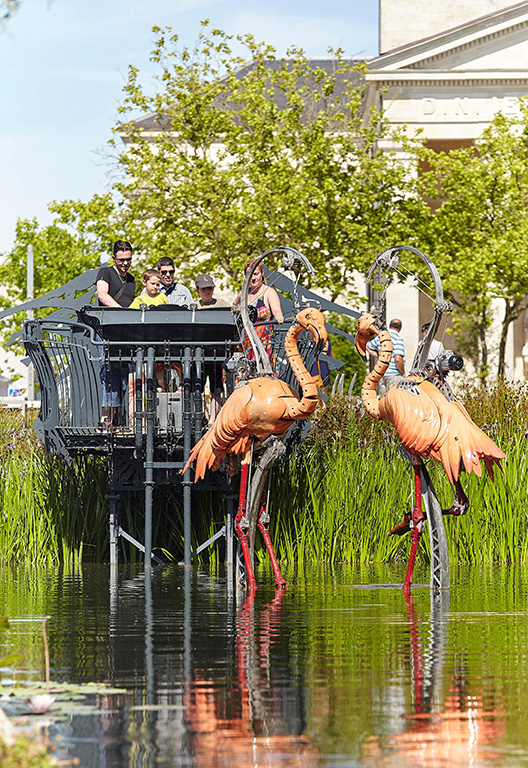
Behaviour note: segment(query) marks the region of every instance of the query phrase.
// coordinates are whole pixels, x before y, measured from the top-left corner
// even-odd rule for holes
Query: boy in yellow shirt
[[[147,269],[143,276],[143,283],[145,287],[145,291],[134,299],[129,308],[141,309],[145,304],[148,308],[154,306],[168,304],[167,298],[164,293],[160,293],[161,281],[161,275],[159,271],[155,269]],[[164,380],[164,367],[163,363],[156,363],[155,369],[157,381],[157,391],[165,391]],[[130,374],[129,398],[130,410],[131,414],[133,410],[133,399],[135,395],[135,386],[133,374]]]
[[[168,303],[166,295],[160,292],[161,282],[161,275],[159,271],[155,269],[148,269],[143,276],[143,283],[145,287],[145,291],[134,299],[129,308],[141,309],[141,305],[154,306]]]

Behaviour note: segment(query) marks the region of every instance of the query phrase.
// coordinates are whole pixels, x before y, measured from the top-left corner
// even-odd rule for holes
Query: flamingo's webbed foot
[[[442,510],[442,514],[445,515],[461,516],[466,514],[469,508],[469,500],[466,498],[462,499],[456,498],[454,499],[452,507],[448,509]]]
[[[455,481],[455,496],[452,507],[446,510],[443,510],[443,515],[451,515],[456,516],[465,515],[469,507],[469,501],[465,493],[459,480]]]
[[[392,535],[396,535],[400,536],[408,532],[411,528],[411,520],[412,518],[411,513],[405,513],[403,521],[398,524],[390,530],[387,534],[388,536]]]

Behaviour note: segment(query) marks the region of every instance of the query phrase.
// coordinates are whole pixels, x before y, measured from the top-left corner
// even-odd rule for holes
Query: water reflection
[[[406,603],[401,590],[375,587],[388,581],[382,568],[334,571],[306,570],[290,580],[294,587],[277,593],[271,585],[243,599],[235,594],[229,573],[172,566],[146,571],[86,567],[75,572],[4,570],[0,582],[0,602],[12,622],[9,631],[0,632],[0,656],[21,652],[25,658],[18,669],[6,669],[2,677],[21,681],[43,679],[42,615],[53,615],[47,625],[53,681],[110,683],[126,690],[124,694],[94,694],[86,711],[64,710],[53,731],[63,737],[61,756],[79,758],[81,768],[171,768],[175,766],[317,765],[342,766],[437,766],[528,765],[528,578],[522,569],[475,569],[456,574],[457,588],[431,602],[429,589],[414,589]],[[25,705],[9,697],[0,703],[12,715],[20,714]]]
[[[126,768],[152,768],[165,765],[222,766],[314,766],[320,764],[320,754],[305,734],[307,718],[307,701],[303,687],[292,685],[295,674],[278,641],[284,640],[282,611],[287,592],[281,589],[269,594],[264,590],[236,596],[229,578],[214,579],[186,568],[181,574],[168,570],[142,573],[120,583],[110,574],[110,652],[112,675],[115,680],[135,677],[133,701],[124,712],[117,712],[115,721],[124,723],[123,735],[130,744]],[[101,766],[126,765],[119,756],[119,731],[111,717],[101,721]],[[76,744],[76,753],[82,760],[87,751]],[[139,633],[142,625],[142,664],[140,660]],[[124,655],[125,637],[129,652]],[[172,619],[173,634],[167,626]]]
[[[405,596],[408,614],[412,679],[412,713],[402,715],[405,722],[401,732],[386,738],[375,735],[364,741],[362,765],[378,767],[404,765],[408,768],[434,766],[474,766],[494,763],[502,754],[493,750],[501,741],[505,733],[505,709],[485,709],[482,695],[466,692],[466,680],[462,668],[448,676],[447,696],[441,693],[445,688],[444,667],[449,621],[449,591],[432,593],[428,644],[421,644],[419,620],[412,594]]]
[[[198,672],[191,684],[187,685],[184,698],[185,724],[188,731],[188,748],[199,766],[235,765],[240,767],[260,765],[273,766],[314,766],[320,763],[320,755],[308,738],[298,731],[305,720],[301,695],[294,701],[273,685],[271,675],[271,647],[279,635],[281,620],[281,609],[286,590],[278,589],[270,603],[257,611],[255,605],[255,591],[249,591],[237,613],[235,652],[236,676],[229,690],[220,691],[214,679]]]

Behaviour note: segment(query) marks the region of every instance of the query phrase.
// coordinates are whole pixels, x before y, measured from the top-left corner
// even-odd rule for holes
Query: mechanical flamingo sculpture
[[[450,400],[430,381],[419,375],[410,374],[390,388],[385,396],[378,400],[375,389],[388,367],[392,354],[392,341],[388,330],[380,328],[380,319],[368,311],[360,317],[357,324],[356,345],[361,355],[365,358],[366,344],[374,335],[379,338],[381,349],[374,369],[366,378],[362,386],[361,397],[367,412],[374,418],[390,421],[394,425],[402,445],[412,455],[415,485],[415,500],[412,515],[390,532],[400,534],[410,529],[412,542],[408,566],[403,586],[404,590],[410,589],[415,558],[425,519],[422,503],[420,466],[422,458],[434,458],[441,461],[448,478],[455,487],[455,500],[453,506],[443,514],[459,515],[466,513],[469,503],[459,480],[461,470],[481,476],[480,460],[484,461],[487,471],[493,481],[493,465],[498,464],[502,471],[501,461],[506,456],[487,435],[475,425],[463,405],[455,399]]]
[[[213,425],[200,441],[194,446],[183,472],[187,470],[192,461],[196,458],[195,482],[204,477],[206,469],[216,470],[228,453],[242,455],[241,481],[238,511],[235,520],[235,528],[241,544],[249,587],[256,587],[248,540],[249,525],[246,514],[248,476],[251,460],[252,447],[255,441],[261,443],[270,436],[283,437],[294,421],[306,419],[314,412],[318,401],[316,382],[308,372],[299,353],[297,340],[303,330],[309,331],[316,342],[316,356],[320,353],[327,339],[324,317],[319,309],[309,308],[299,311],[285,338],[285,353],[291,368],[302,389],[301,400],[293,389],[284,382],[272,376],[260,376],[235,389],[220,411]],[[269,554],[277,585],[286,586],[278,565],[264,517],[265,504],[261,504],[257,525],[263,537]]]

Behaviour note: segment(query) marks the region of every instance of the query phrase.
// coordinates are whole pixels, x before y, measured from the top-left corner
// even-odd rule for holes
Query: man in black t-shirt
[[[114,264],[110,266],[104,266],[99,269],[96,280],[97,295],[99,306],[122,307],[128,307],[134,299],[135,291],[135,279],[129,272],[132,260],[132,247],[129,242],[118,240],[113,247],[113,256]]]
[[[120,240],[114,243],[113,250],[114,265],[101,267],[98,272],[96,280],[97,297],[99,306],[116,307],[129,307],[134,299],[135,291],[135,279],[129,272],[132,260],[132,247],[129,242]],[[116,408],[120,405],[123,393],[128,385],[129,365],[116,362],[111,362],[108,367],[101,363],[100,374],[102,386],[101,396],[102,414],[102,424],[109,425],[113,423]]]

